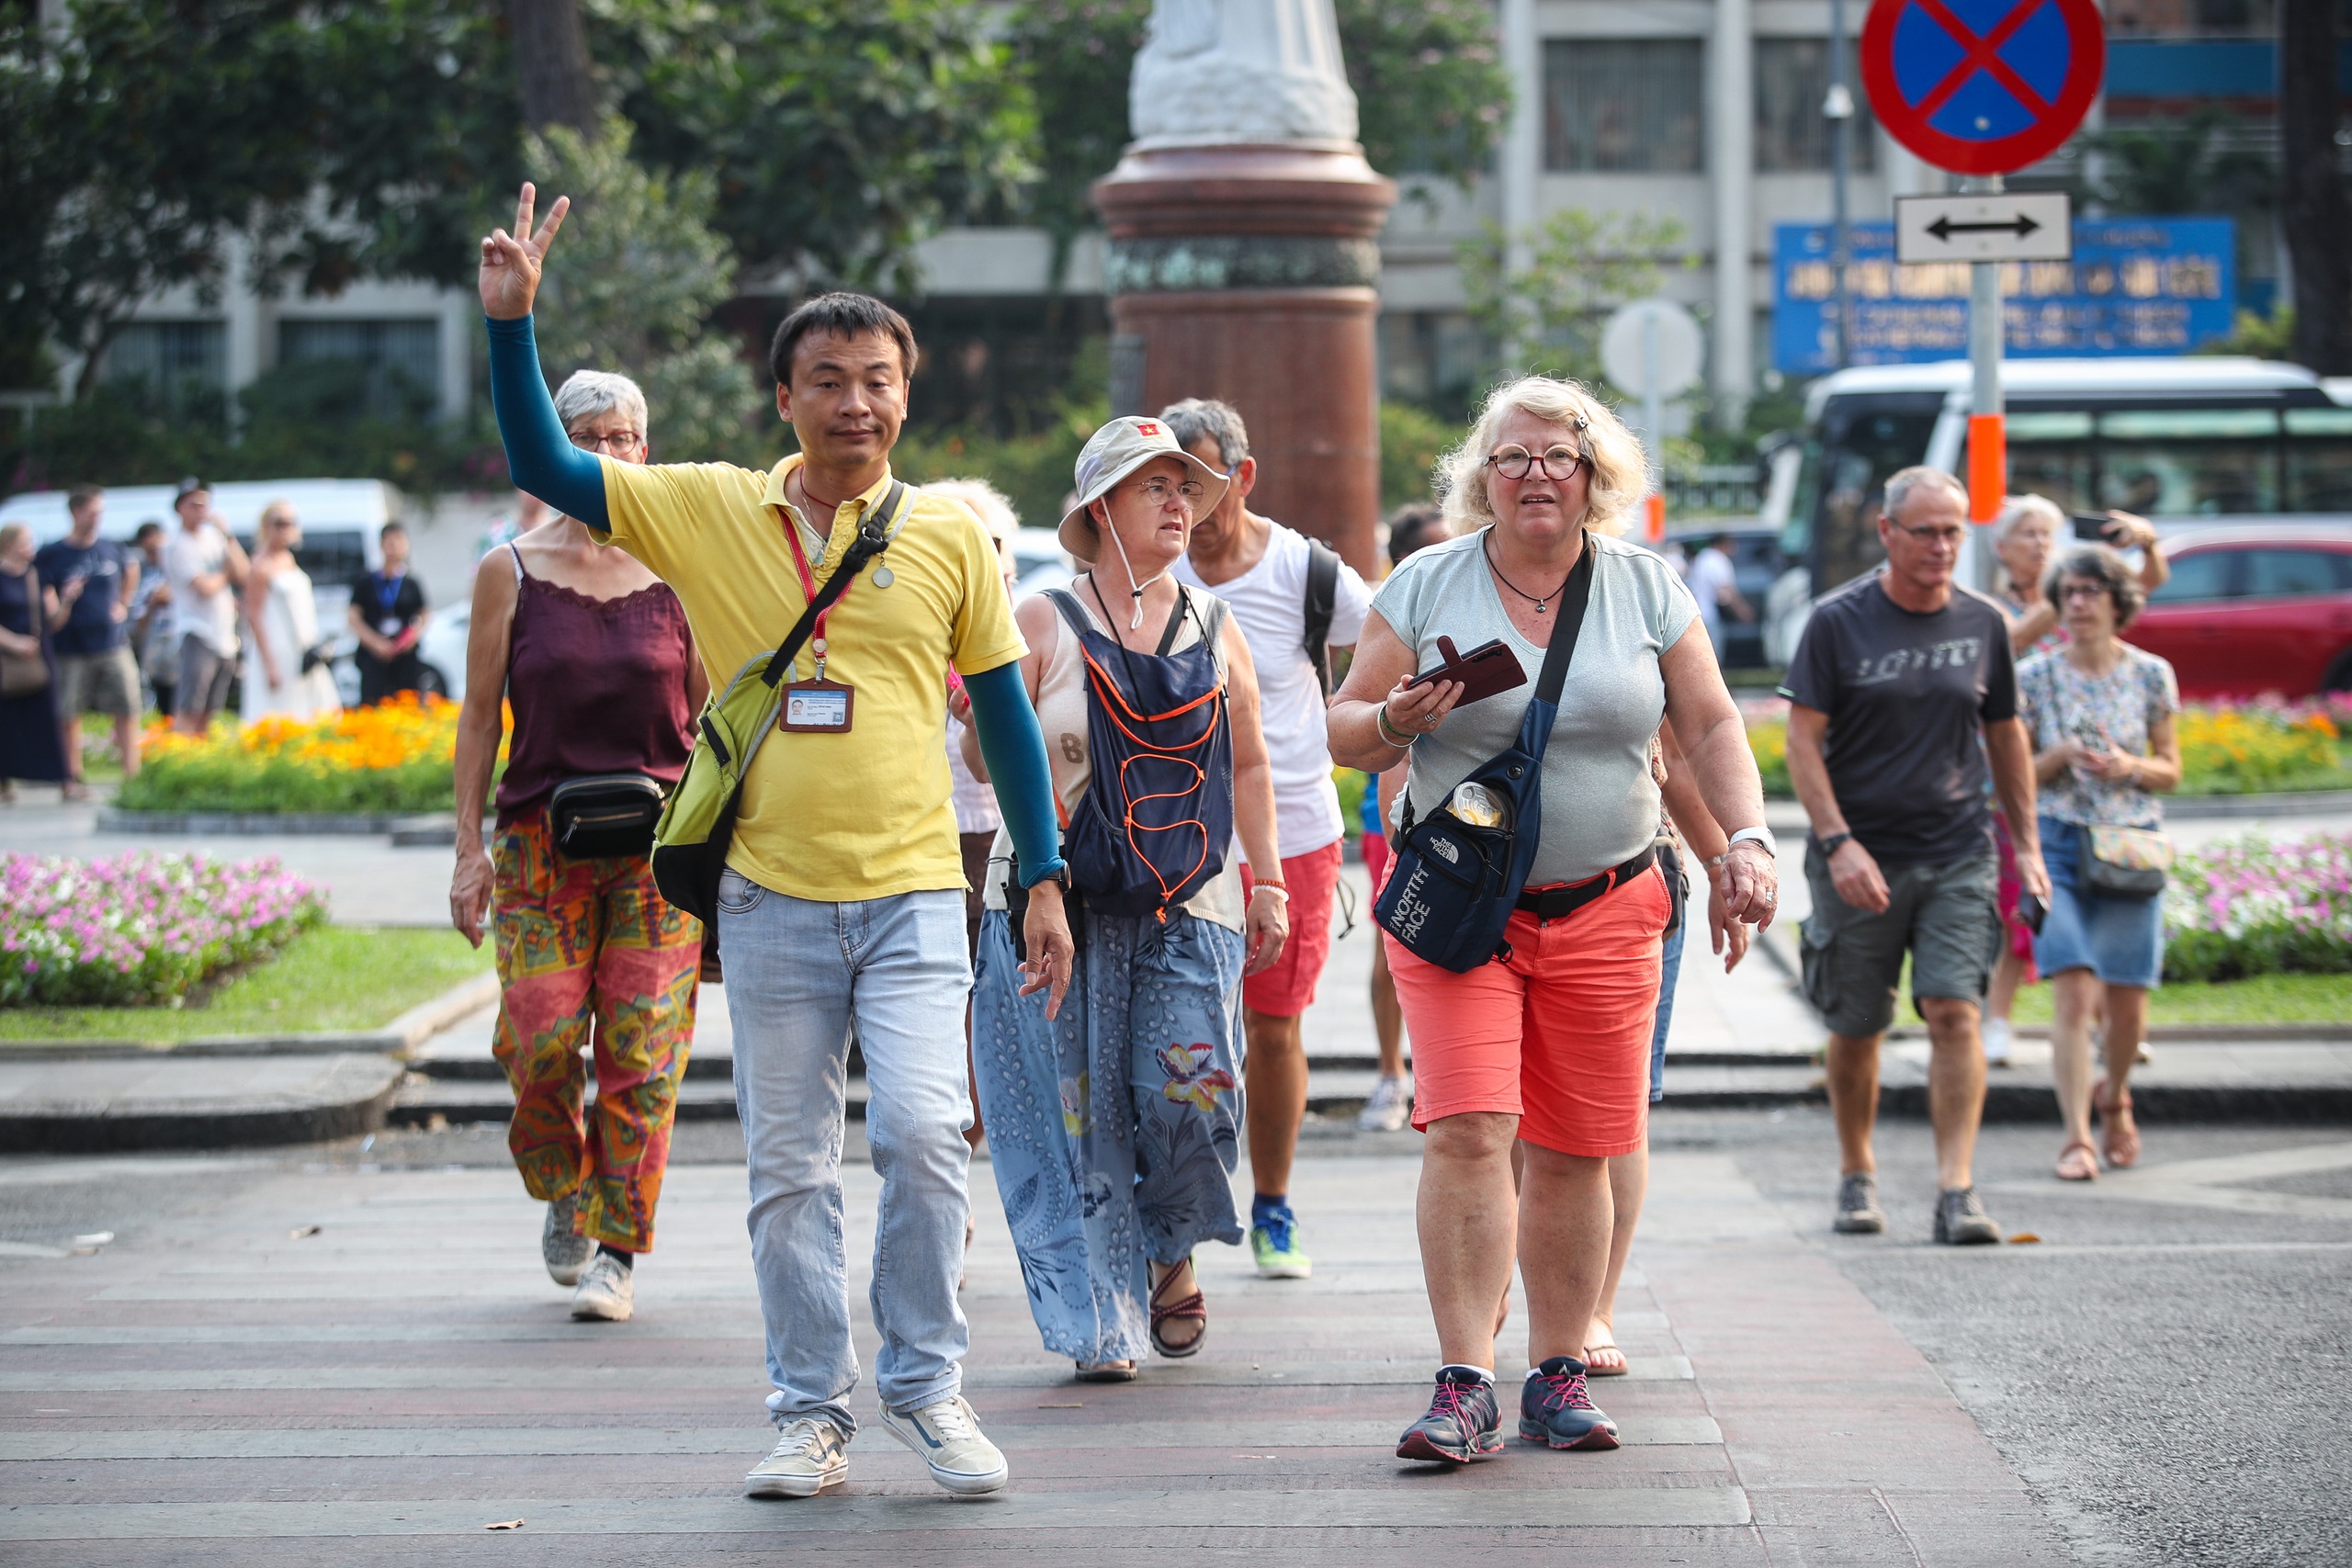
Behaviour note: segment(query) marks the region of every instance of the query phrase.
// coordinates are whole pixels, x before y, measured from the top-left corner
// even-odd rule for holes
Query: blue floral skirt
[[[1006,912],[992,909],[983,919],[971,1025],[974,1066],[992,1168],[1021,1262],[1032,1312],[1048,1350],[1086,1362],[1143,1358],[1148,1351],[1148,1262],[1178,1263],[1204,1240],[1237,1245],[1243,1239],[1228,1180],[1238,1163],[1240,1085],[1238,1009],[1244,943],[1239,933],[1177,910],[1159,921],[1087,913],[1071,983],[1057,1021],[1045,1020],[1045,992],[1023,998]]]

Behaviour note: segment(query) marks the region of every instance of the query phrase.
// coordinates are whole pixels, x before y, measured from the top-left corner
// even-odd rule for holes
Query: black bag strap
[[[826,580],[777,649],[760,679],[772,689],[779,684],[813,629],[819,615],[832,605],[873,558],[882,553],[890,542],[890,523],[900,513],[909,492],[903,481],[895,480],[880,503],[864,514],[857,534],[838,567]],[[786,526],[796,525],[786,518]]]
[[[1304,649],[1317,675],[1320,689],[1328,700],[1331,690],[1329,634],[1336,609],[1336,594],[1341,560],[1338,554],[1320,540],[1307,539],[1310,556],[1306,577],[1304,615]]]
[[[1579,559],[1566,586],[1561,604],[1560,620],[1555,624],[1539,675],[1534,698],[1556,705],[1564,686],[1566,674],[1578,641],[1591,595],[1595,571],[1595,545],[1589,532],[1582,539]]]

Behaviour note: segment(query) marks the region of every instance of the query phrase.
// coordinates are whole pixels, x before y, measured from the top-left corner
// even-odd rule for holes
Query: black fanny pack
[[[587,859],[648,855],[653,847],[655,828],[664,805],[664,793],[657,781],[639,773],[615,773],[570,779],[555,787],[547,808],[553,845],[568,858]]]

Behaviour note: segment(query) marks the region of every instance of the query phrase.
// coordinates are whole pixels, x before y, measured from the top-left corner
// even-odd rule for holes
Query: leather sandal
[[[1076,1361],[1076,1382],[1093,1383],[1133,1382],[1139,1376],[1137,1365],[1131,1359],[1104,1362]]]
[[[2140,1136],[2132,1114],[2132,1100],[2128,1089],[2110,1102],[2106,1093],[2106,1086],[2102,1083],[2095,1089],[2094,1102],[2099,1111],[2105,1156],[2109,1165],[2116,1168],[2129,1168],[2136,1164],[2141,1145]]]
[[[1582,1358],[1586,1364],[1588,1377],[1625,1376],[1629,1371],[1629,1364],[1623,1352],[1613,1341],[1605,1340],[1584,1347]]]
[[[1184,1359],[1197,1354],[1205,1339],[1208,1318],[1204,1292],[1197,1287],[1197,1273],[1192,1273],[1195,1287],[1190,1294],[1171,1302],[1162,1302],[1161,1292],[1176,1276],[1177,1269],[1171,1268],[1153,1289],[1150,1303],[1149,1336],[1154,1348],[1161,1356],[1171,1359]],[[1172,1319],[1197,1322],[1201,1327],[1187,1342],[1172,1342],[1163,1337],[1162,1327]]]
[[[2089,1181],[2097,1179],[2099,1174],[2098,1152],[2087,1140],[2076,1140],[2065,1145],[2057,1161],[2054,1173],[2059,1179],[2070,1181]]]

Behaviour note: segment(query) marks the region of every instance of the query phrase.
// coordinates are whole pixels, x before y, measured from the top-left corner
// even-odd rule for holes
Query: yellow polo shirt
[[[848,733],[772,732],[760,749],[747,780],[728,864],[764,888],[815,901],[845,902],[964,886],[944,740],[947,667],[971,676],[1017,660],[1026,652],[1004,590],[993,542],[962,503],[912,488],[905,525],[827,615],[828,676],[854,689]],[[786,535],[786,478],[803,459],[796,454],[766,474],[722,464],[638,466],[603,458],[609,530],[602,538],[627,550],[674,589],[716,694],[752,660],[771,655],[808,604]],[[888,477],[836,511],[822,558],[809,563],[820,586],[845,553],[866,510],[883,502]],[[789,679],[809,679],[814,659],[805,645]],[[887,566],[888,586],[874,581]]]

